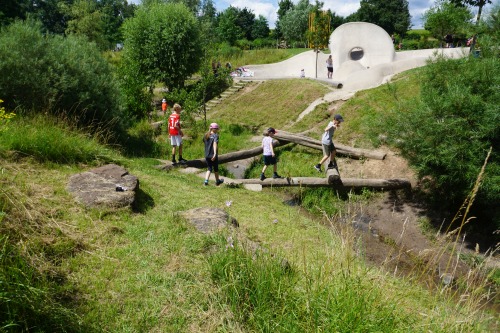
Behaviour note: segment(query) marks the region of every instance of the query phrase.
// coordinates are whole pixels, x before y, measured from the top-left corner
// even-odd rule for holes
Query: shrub
[[[494,148],[487,166],[483,184],[479,191],[472,214],[483,219],[481,230],[485,234],[500,226],[500,210],[498,206],[500,199],[500,158],[498,151],[500,114],[498,106],[500,101],[500,63],[498,58],[469,58],[453,60],[441,58],[423,69],[422,87],[420,99],[401,106],[392,118],[389,127],[396,145],[400,147],[403,153],[416,168],[420,177],[428,180],[427,185],[431,200],[443,210],[457,211],[460,205],[472,189],[490,147]]]
[[[120,124],[119,92],[115,83],[110,66],[100,53],[95,45],[77,37],[72,36],[65,38],[60,36],[44,35],[41,31],[41,24],[33,21],[22,22],[18,21],[0,31],[0,94],[4,99],[8,108],[12,109],[19,108],[24,111],[34,110],[38,112],[47,112],[73,118],[80,124],[95,128],[112,125],[116,126]]]

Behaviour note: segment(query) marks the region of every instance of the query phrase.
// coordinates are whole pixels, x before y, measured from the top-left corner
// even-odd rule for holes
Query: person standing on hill
[[[167,99],[162,99],[162,103],[161,106],[164,117],[165,116],[168,108],[168,104],[166,100]]]
[[[273,165],[273,179],[283,178],[277,174],[277,160],[274,152],[273,143],[273,138],[276,132],[275,128],[270,127],[264,132],[264,136],[262,141],[263,155],[264,165],[260,177],[261,182],[266,179],[265,174],[266,169],[269,165]]]
[[[336,150],[333,141],[333,136],[335,131],[340,125],[340,123],[344,121],[342,116],[339,114],[335,114],[333,121],[330,121],[326,127],[322,136],[322,142],[323,156],[319,163],[314,166],[314,167],[318,172],[322,172],[321,167],[324,162],[330,157],[330,161],[328,165],[328,169],[337,168],[335,160]]]
[[[328,59],[326,60],[327,68],[327,74],[329,79],[331,79],[333,74],[333,62],[332,55],[329,55]]]
[[[177,147],[179,147],[178,152],[179,150],[179,162],[184,163],[188,161],[182,158],[182,139],[183,133],[181,128],[180,119],[181,106],[176,103],[173,107],[173,111],[168,120],[169,137],[170,137],[172,148],[172,163],[176,165],[176,159],[175,159]]]
[[[207,170],[204,185],[207,186],[208,184],[211,172],[213,171],[215,176],[216,181],[215,183],[217,187],[225,181],[219,178],[218,161],[218,149],[219,137],[218,133],[219,129],[219,125],[216,123],[211,123],[210,126],[209,131],[205,134],[203,139],[205,147],[205,158],[207,165]]]

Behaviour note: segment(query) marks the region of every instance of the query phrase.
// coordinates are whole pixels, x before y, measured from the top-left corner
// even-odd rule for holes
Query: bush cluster
[[[427,180],[426,188],[433,203],[444,210],[456,211],[471,191],[483,165],[489,149],[493,146],[493,151],[487,165],[483,183],[478,193],[471,215],[479,217],[481,233],[491,236],[492,231],[500,227],[500,209],[498,205],[500,198],[500,158],[498,147],[500,140],[500,114],[499,110],[500,100],[500,60],[496,57],[470,57],[457,60],[441,58],[423,69],[421,78],[422,86],[421,94],[417,101],[412,101],[400,107],[392,118],[389,127],[396,145],[400,147],[403,153],[416,168],[420,177]]]
[[[72,36],[66,37],[43,34],[41,23],[33,21],[18,21],[0,31],[0,93],[8,109],[49,113],[64,114],[81,125],[89,126],[93,128],[119,124],[121,120],[120,113],[120,94],[114,81],[110,65],[102,56],[95,45],[85,40]]]

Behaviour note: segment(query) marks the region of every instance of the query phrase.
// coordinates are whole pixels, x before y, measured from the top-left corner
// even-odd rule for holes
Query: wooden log
[[[326,172],[326,177],[328,181],[329,184],[335,184],[339,182],[340,178],[339,172],[334,168],[330,169],[327,169]]]
[[[218,162],[219,160],[219,164],[222,164],[239,160],[257,156],[263,153],[263,151],[261,146],[250,149],[244,150],[223,154],[219,155]],[[194,167],[201,168],[206,167],[206,162],[204,158],[200,159],[190,160],[184,164],[189,167]],[[273,146],[276,147],[288,144],[288,142],[281,142],[273,139]]]
[[[289,178],[275,179],[269,178],[262,181],[258,179],[238,179],[238,182],[245,184],[259,184],[265,187],[286,187],[291,186],[314,187],[328,187],[347,190],[352,189],[360,189],[364,188],[382,190],[406,189],[411,187],[410,181],[406,179],[366,179],[346,178],[342,178],[333,183],[329,183],[328,178],[310,177],[287,177]]]
[[[348,156],[354,158],[368,158],[380,160],[384,160],[386,153],[381,152],[377,151],[358,148],[354,148],[349,146],[338,143],[334,143],[338,154]],[[275,139],[282,141],[290,142],[306,146],[312,148],[322,150],[322,146],[321,141],[305,136],[306,135],[292,133],[280,130],[275,135]]]

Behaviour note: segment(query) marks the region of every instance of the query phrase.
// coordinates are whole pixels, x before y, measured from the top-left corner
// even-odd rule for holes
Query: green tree
[[[289,10],[285,15],[280,22],[280,28],[282,33],[284,37],[288,43],[298,43],[304,47],[306,47],[307,43],[306,33],[308,29],[308,25],[309,13],[313,10],[313,6],[310,4],[309,0],[300,0],[295,6],[294,8]]]
[[[70,18],[65,12],[65,8],[69,7],[75,1],[71,0],[32,0],[30,11],[33,15],[33,17],[41,21],[45,29],[52,33],[63,34],[67,28],[67,22]]]
[[[30,7],[30,0],[3,0],[0,9],[0,26],[8,25],[8,24],[12,23],[14,19],[25,19],[26,15],[29,11]]]
[[[270,33],[270,29],[269,28],[267,19],[263,16],[259,15],[260,16],[256,19],[252,28],[252,39],[254,40],[260,38],[268,38]]]
[[[356,13],[355,18],[360,21],[372,23],[382,27],[389,35],[396,33],[402,36],[407,32],[411,25],[411,18],[408,5],[408,0],[361,0],[360,7]]]
[[[330,20],[330,11],[323,12],[322,10],[323,4],[317,0],[312,12],[313,14],[312,29],[306,33],[312,48],[316,51],[316,65],[317,63],[319,49],[323,47],[328,46],[330,34],[330,30],[329,26]],[[317,77],[317,65],[316,70],[315,77]]]
[[[133,4],[129,4],[126,0],[100,0],[99,2],[100,10],[104,24],[104,38],[106,39],[108,48],[112,48],[119,42],[123,42],[123,38],[121,30],[122,25],[126,19],[133,17],[135,11],[137,6]]]
[[[438,0],[435,5],[425,12],[423,16],[424,26],[426,30],[430,31],[433,36],[439,40],[443,41],[443,36],[450,34],[454,35],[459,34],[465,34],[467,28],[470,24],[472,18],[472,14],[468,8],[464,7],[457,7],[447,0]]]
[[[184,4],[165,4],[159,3],[154,5],[140,7],[133,18],[126,21],[124,25],[124,57],[134,64],[133,66],[146,81],[144,86],[153,87],[156,82],[163,82],[168,88],[176,88],[184,86],[184,81],[198,70],[200,63],[201,44],[199,38],[199,30],[195,17]]]
[[[481,17],[483,7],[487,4],[491,4],[491,0],[452,0],[450,1],[456,5],[461,6],[470,5],[468,6],[478,7],[478,12],[476,20],[476,25],[479,24]]]
[[[278,38],[283,38],[280,26],[281,21],[288,11],[294,8],[294,3],[290,0],[279,0],[278,3],[277,18],[275,30],[275,33]]]
[[[87,0],[76,0],[71,6],[65,9],[68,16],[72,18],[67,21],[68,26],[65,32],[67,35],[72,34],[86,37],[90,41],[95,42],[101,49],[105,49],[108,45],[104,36],[105,24],[103,20],[103,16],[99,10],[98,5],[96,0],[91,1]]]
[[[237,40],[243,37],[243,33],[240,27],[237,23],[238,11],[235,7],[230,6],[224,11],[218,15],[217,20],[217,27],[216,29],[217,35],[220,41],[229,43],[231,45],[235,45]]]
[[[252,32],[255,20],[255,14],[250,10],[245,7],[245,8],[241,9],[235,8],[237,9],[237,13],[236,24],[239,26],[243,36],[245,38],[248,40],[252,40]]]

